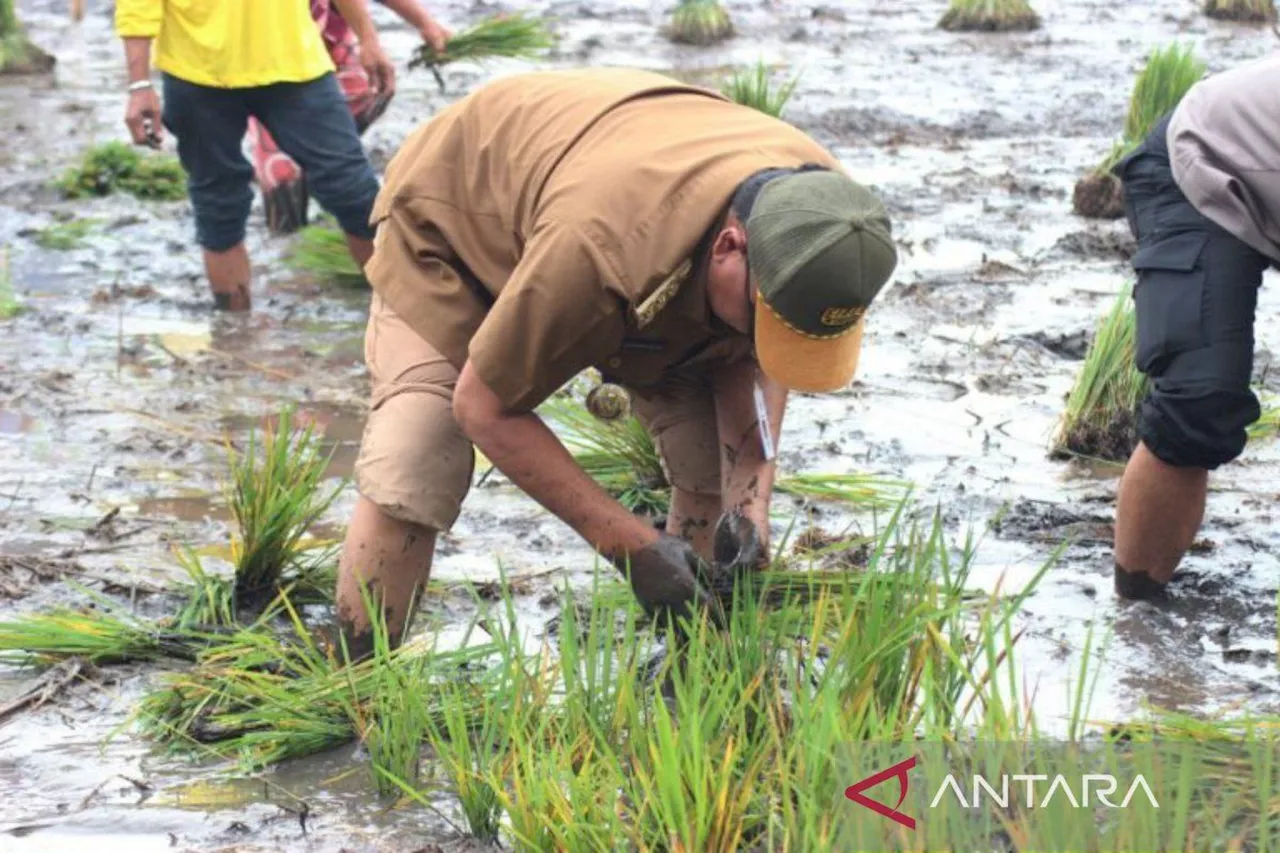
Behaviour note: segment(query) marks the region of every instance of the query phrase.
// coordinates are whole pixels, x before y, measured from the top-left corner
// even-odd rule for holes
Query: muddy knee
[[[1238,457],[1247,443],[1247,427],[1260,417],[1260,408],[1256,396],[1247,389],[1192,389],[1164,384],[1157,380],[1151,392],[1142,403],[1139,421],[1139,438],[1156,457],[1169,465],[1212,470]]]

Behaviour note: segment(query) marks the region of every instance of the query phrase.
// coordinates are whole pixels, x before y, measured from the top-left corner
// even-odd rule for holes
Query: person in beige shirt
[[[455,523],[473,476],[473,444],[505,475],[629,575],[635,595],[652,612],[690,613],[689,604],[706,599],[705,574],[714,525],[730,509],[751,520],[766,548],[774,462],[757,419],[756,389],[763,392],[770,436],[779,435],[787,390],[824,391],[845,386],[855,373],[865,311],[895,269],[896,253],[885,208],[871,192],[845,175],[834,157],[801,131],[712,92],[641,70],[594,69],[521,74],[489,84],[445,110],[411,135],[393,159],[374,207],[375,249],[365,270],[374,291],[365,343],[373,398],[355,474],[360,497],[344,544],[338,586],[339,627],[357,656],[367,651],[368,628],[359,593],[364,580],[380,595],[393,636],[406,627],[413,597],[428,577],[437,534]],[[534,411],[547,397],[589,366],[631,391],[637,413],[654,437],[674,490],[665,534],[625,509],[582,470]]]
[[[1128,219],[1139,244],[1135,257],[1136,364],[1151,382],[1138,414],[1139,444],[1127,465],[1118,491],[1115,536],[1115,583],[1118,594],[1129,599],[1161,596],[1198,531],[1205,511],[1208,472],[1238,457],[1246,443],[1246,428],[1260,417],[1260,405],[1251,389],[1257,292],[1266,268],[1280,260],[1280,56],[1274,54],[1205,79],[1193,86],[1171,115],[1160,121],[1143,144],[1115,168],[1123,182]]]

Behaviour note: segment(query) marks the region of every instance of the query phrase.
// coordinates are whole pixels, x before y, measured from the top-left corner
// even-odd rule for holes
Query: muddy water
[[[628,63],[713,81],[723,68],[764,58],[804,72],[788,117],[835,149],[856,176],[877,187],[889,204],[904,252],[897,282],[874,309],[859,381],[843,394],[798,398],[789,413],[782,462],[791,471],[865,470],[912,479],[924,500],[941,502],[958,536],[971,527],[980,537],[976,583],[1016,588],[1067,538],[1073,540],[1026,607],[1021,655],[1027,692],[1047,728],[1059,725],[1090,625],[1111,636],[1094,703],[1095,717],[1129,717],[1147,703],[1204,712],[1241,706],[1271,711],[1277,703],[1275,635],[1278,443],[1259,444],[1214,478],[1204,548],[1189,558],[1170,605],[1117,604],[1110,591],[1109,537],[1115,472],[1050,462],[1045,450],[1077,363],[1052,344],[1088,330],[1128,273],[1122,223],[1086,223],[1069,215],[1071,184],[1106,152],[1122,119],[1129,81],[1149,48],[1176,38],[1191,41],[1215,70],[1273,49],[1271,33],[1208,22],[1183,0],[1128,4],[1035,0],[1045,28],[1029,35],[964,36],[934,30],[942,2],[730,3],[741,36],[712,51],[673,47],[654,34],[665,6],[618,2],[534,4],[562,20],[558,65]],[[245,319],[209,314],[185,203],[60,202],[47,185],[89,143],[120,137],[122,71],[107,8],[95,3],[78,26],[67,22],[62,2],[26,0],[18,5],[35,38],[60,59],[52,79],[0,80],[0,233],[16,288],[28,308],[0,334],[0,557],[40,558],[77,579],[140,593],[173,578],[172,543],[213,547],[226,540],[222,440],[240,438],[283,402],[297,402],[337,453],[331,476],[348,475],[359,441],[366,384],[360,359],[365,295],[321,290],[279,263],[288,241],[267,239],[257,206],[249,239],[255,262],[257,310]],[[124,670],[111,682],[0,727],[0,850],[70,850],[86,842],[104,850],[410,850],[451,839],[449,828],[422,810],[389,811],[372,797],[354,746],[247,782],[160,760],[127,735],[102,746],[145,685],[145,675]],[[465,518],[442,544],[436,575],[442,579],[495,578],[499,563],[512,572],[556,570],[581,584],[591,576],[592,554],[530,502],[493,478],[470,495]],[[482,80],[528,67],[499,63],[449,72],[443,97],[428,74],[405,73],[393,109],[365,137],[376,162],[385,162],[409,128]],[[0,603],[0,615],[38,608],[74,597],[66,584],[4,568],[28,593]],[[40,249],[32,232],[71,215],[95,221],[87,239],[71,252]],[[416,39],[378,8],[389,52],[404,63]],[[816,521],[832,533],[872,522],[823,508]],[[480,13],[453,1],[435,7],[454,26]],[[432,601],[428,610],[445,621],[466,616],[459,602]],[[28,673],[0,673],[0,702],[18,690]],[[1280,293],[1269,278],[1260,302],[1263,315],[1280,309]],[[326,521],[338,530],[354,499],[349,488]],[[303,796],[315,811],[304,832],[289,806]],[[780,531],[799,509],[782,498],[775,516]],[[1274,324],[1261,323],[1259,347],[1276,346]],[[534,624],[542,617],[533,594],[523,605]]]

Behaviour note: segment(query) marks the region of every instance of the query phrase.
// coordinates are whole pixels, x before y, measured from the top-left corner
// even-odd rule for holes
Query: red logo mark
[[[852,801],[900,824],[909,829],[915,829],[916,820],[898,810],[905,800],[909,788],[908,771],[915,767],[917,760],[914,756],[905,760],[856,783],[845,790],[845,796]],[[882,803],[865,796],[862,792],[874,787],[887,780],[896,777],[899,783],[900,793],[897,803],[891,808]]]

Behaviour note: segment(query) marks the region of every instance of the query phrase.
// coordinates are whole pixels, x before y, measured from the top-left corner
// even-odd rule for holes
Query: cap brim
[[[852,328],[837,337],[813,338],[792,330],[778,318],[762,299],[757,299],[755,309],[755,352],[761,368],[769,378],[790,389],[803,392],[822,393],[841,389],[851,382],[856,371],[862,342],[864,320],[860,319]]]

